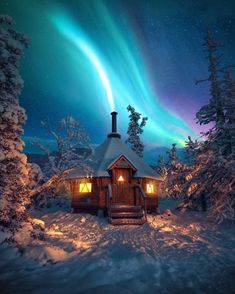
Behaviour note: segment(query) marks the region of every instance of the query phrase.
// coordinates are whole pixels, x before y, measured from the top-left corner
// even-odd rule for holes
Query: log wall
[[[112,178],[104,177],[103,178],[81,179],[76,179],[70,180],[70,189],[71,193],[72,207],[75,212],[87,212],[96,213],[100,209],[105,210],[106,206],[106,201],[105,188],[108,184],[112,184]],[[130,197],[133,198],[134,194],[135,203],[136,205],[140,204],[143,205],[141,198],[136,190],[134,190],[134,186],[140,184],[145,192],[147,197],[147,210],[155,212],[158,205],[158,197],[160,184],[161,182],[156,180],[144,178],[132,178],[129,184],[132,187],[134,191]],[[92,186],[91,192],[83,193],[79,192],[79,184],[86,181],[91,182]],[[150,194],[146,193],[146,188],[147,184],[154,184],[154,193]],[[133,200],[132,198],[129,204],[133,204]]]

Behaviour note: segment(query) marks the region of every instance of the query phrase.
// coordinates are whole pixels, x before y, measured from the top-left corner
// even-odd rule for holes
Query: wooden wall
[[[111,183],[112,178],[106,177],[101,178],[83,179],[76,179],[70,180],[70,186],[72,203],[72,207],[75,211],[82,212],[80,211],[89,212],[87,211],[96,213],[99,208],[105,210],[106,204],[105,190],[105,186]],[[137,184],[141,185],[147,196],[147,207],[149,211],[155,211],[158,206],[158,197],[160,182],[156,180],[144,178],[132,178],[130,184],[134,188]],[[89,193],[79,193],[79,184],[84,181],[88,181],[92,183],[92,191]],[[147,183],[154,185],[154,193],[150,194],[146,193],[146,187]],[[136,199],[136,204],[143,204],[142,200],[139,200],[140,198],[136,191],[134,195]]]
[[[152,180],[154,179],[141,178],[140,180],[140,184],[143,188],[145,192],[147,197],[147,209],[150,211],[156,212],[155,211],[158,206],[158,198],[160,186],[161,181]],[[154,189],[154,193],[148,194],[146,191],[147,184],[153,184]]]

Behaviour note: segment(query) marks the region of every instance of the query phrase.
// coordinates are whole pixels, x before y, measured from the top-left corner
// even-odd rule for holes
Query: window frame
[[[92,183],[87,181],[83,181],[85,182],[80,182],[79,185],[79,193],[84,194],[93,192],[92,191]],[[82,191],[85,189],[86,189],[86,191]],[[83,188],[80,187],[83,186]]]

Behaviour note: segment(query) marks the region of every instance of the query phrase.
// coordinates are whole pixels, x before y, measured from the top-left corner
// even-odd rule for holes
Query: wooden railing
[[[105,186],[106,196],[106,202],[108,215],[110,218],[110,204],[112,200],[112,188],[111,184],[107,184],[109,185]]]
[[[139,191],[139,193],[140,195],[143,200],[144,204],[144,214],[147,221],[147,197],[141,185],[138,185],[134,187]]]

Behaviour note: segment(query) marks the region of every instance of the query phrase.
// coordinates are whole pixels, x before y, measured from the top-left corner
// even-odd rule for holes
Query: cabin
[[[68,175],[66,180],[70,182],[71,198],[71,203],[73,212],[83,212],[108,216],[110,223],[114,225],[129,224],[144,224],[147,220],[147,212],[156,212],[158,207],[158,197],[159,189],[162,179],[151,167],[121,140],[121,136],[117,131],[117,112],[112,112],[112,132],[108,134],[106,140],[94,150],[94,153],[85,160],[86,169],[80,167],[74,168]]]

